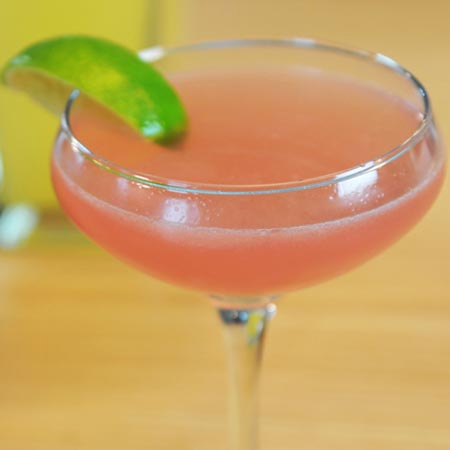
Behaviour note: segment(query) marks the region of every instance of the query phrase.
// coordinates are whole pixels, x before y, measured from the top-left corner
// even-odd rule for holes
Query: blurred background
[[[0,148],[2,164],[0,235],[0,330],[0,449],[13,450],[225,449],[226,422],[226,381],[219,325],[209,304],[199,295],[151,280],[109,257],[86,240],[66,222],[56,204],[49,182],[48,159],[58,120],[24,97],[0,88]],[[449,272],[450,238],[449,181],[445,184],[440,199],[418,227],[389,251],[352,273],[318,287],[290,295],[280,305],[280,313],[272,325],[266,351],[262,381],[262,449],[450,450],[450,299]],[[339,0],[129,0],[125,3],[102,0],[79,0],[70,4],[45,0],[18,0],[2,4],[0,19],[0,63],[34,40],[66,33],[85,33],[111,38],[136,50],[156,44],[175,45],[203,40],[243,37],[311,36],[388,54],[413,72],[428,88],[445,141],[450,142],[450,27],[450,2],[443,0]]]

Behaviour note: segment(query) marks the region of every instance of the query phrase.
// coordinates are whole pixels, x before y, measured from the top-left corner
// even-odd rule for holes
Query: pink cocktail
[[[61,204],[75,223],[91,238],[117,256],[156,277],[178,285],[212,294],[228,331],[236,360],[233,366],[234,394],[232,448],[246,450],[257,448],[254,427],[254,384],[248,382],[256,373],[261,335],[274,307],[269,303],[274,296],[328,279],[361,264],[400,238],[426,213],[437,195],[444,176],[444,153],[432,117],[428,97],[422,85],[409,73],[387,57],[344,49],[308,40],[238,41],[143,53],[170,78],[189,112],[189,130],[182,140],[168,148],[145,141],[112,115],[73,93],[66,110],[52,160],[53,183]]]

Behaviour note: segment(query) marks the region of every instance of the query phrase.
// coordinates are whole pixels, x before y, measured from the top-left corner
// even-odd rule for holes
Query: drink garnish
[[[67,35],[39,42],[28,47],[7,62],[1,73],[2,80],[9,87],[23,91],[50,110],[57,113],[62,111],[69,95],[74,89],[78,89],[85,95],[100,103],[120,117],[142,135],[148,139],[163,143],[173,141],[183,133],[187,126],[187,118],[185,110],[177,94],[168,81],[151,65],[143,61],[132,51],[117,44],[101,38],[78,35]]]

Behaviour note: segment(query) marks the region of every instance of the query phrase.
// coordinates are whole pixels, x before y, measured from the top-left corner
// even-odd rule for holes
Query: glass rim
[[[199,50],[226,49],[238,47],[260,47],[265,46],[309,49],[335,53],[353,57],[384,67],[400,75],[417,89],[423,103],[422,119],[414,131],[404,140],[396,146],[384,152],[372,159],[343,170],[315,177],[283,182],[256,184],[228,184],[212,183],[178,180],[140,172],[128,169],[97,154],[86,146],[77,138],[70,125],[70,115],[73,104],[81,92],[77,89],[73,90],[67,101],[61,116],[61,129],[69,137],[71,145],[96,165],[116,175],[134,182],[167,190],[188,193],[218,195],[249,195],[285,193],[317,188],[350,180],[378,169],[392,162],[410,150],[422,139],[432,120],[432,114],[429,96],[423,84],[409,71],[393,59],[383,54],[348,47],[317,39],[296,37],[281,39],[242,39],[211,41],[166,48],[161,46],[157,46],[142,50],[138,53],[141,59],[147,62],[155,62],[172,54]]]

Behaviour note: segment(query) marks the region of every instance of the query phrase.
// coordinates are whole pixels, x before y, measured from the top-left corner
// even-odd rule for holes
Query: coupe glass
[[[156,174],[140,173],[107,160],[94,148],[88,148],[72,126],[72,118],[82,100],[77,91],[73,92],[66,106],[52,159],[53,183],[60,202],[71,219],[92,239],[118,257],[160,279],[209,294],[224,327],[230,364],[230,445],[233,450],[253,450],[257,449],[257,382],[264,334],[269,320],[275,313],[275,301],[281,294],[331,278],[361,264],[393,243],[410,229],[428,210],[438,193],[444,177],[445,157],[442,143],[433,120],[428,95],[421,83],[409,72],[386,56],[342,47],[314,40],[297,38],[285,40],[243,40],[204,43],[169,49],[155,48],[140,52],[141,56],[167,74],[188,71],[224,70],[273,65],[278,69],[295,67],[361,82],[394,96],[418,111],[418,125],[403,142],[397,142],[393,148],[379,148],[378,157],[341,171],[314,178],[259,185],[220,185],[165,179]],[[330,133],[325,124],[323,133]]]

